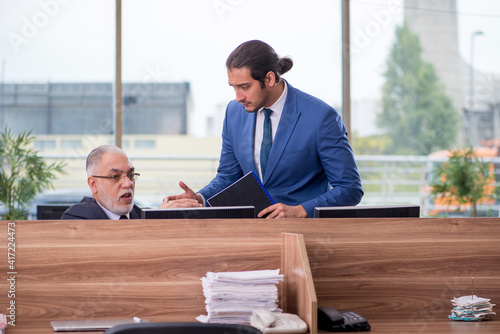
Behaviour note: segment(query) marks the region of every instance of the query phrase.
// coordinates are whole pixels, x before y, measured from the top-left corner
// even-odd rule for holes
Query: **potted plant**
[[[53,188],[52,182],[56,177],[56,173],[63,174],[64,164],[55,162],[49,165],[39,156],[37,151],[32,148],[32,144],[35,138],[31,136],[31,131],[27,132],[23,132],[16,136],[6,127],[4,131],[0,134],[0,201],[5,207],[6,211],[2,218],[6,220],[16,220],[27,219],[28,207],[31,202],[39,192],[46,188]]]
[[[469,147],[470,148],[450,150],[449,160],[435,167],[433,173],[434,177],[431,183],[431,194],[439,198],[450,206],[456,204],[458,212],[463,206],[470,205],[472,210],[471,217],[478,217],[477,205],[485,201],[495,199],[494,190],[494,172],[492,163],[485,162],[476,155],[473,148]]]

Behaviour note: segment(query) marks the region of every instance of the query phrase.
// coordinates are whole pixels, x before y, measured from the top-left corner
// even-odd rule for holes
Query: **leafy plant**
[[[461,149],[450,150],[450,156],[448,161],[435,167],[434,172],[435,177],[431,183],[431,194],[443,199],[449,205],[457,205],[457,212],[463,205],[471,205],[472,209],[472,216],[477,218],[477,206],[482,201],[490,199],[494,199],[494,176],[491,171],[491,164],[484,161],[476,156],[472,147]]]
[[[23,132],[16,136],[12,133],[10,129],[6,128],[0,135],[0,201],[6,208],[6,213],[2,219],[11,220],[27,219],[28,212],[27,207],[37,194],[45,188],[53,188],[52,182],[56,177],[55,173],[63,174],[64,164],[55,162],[49,165],[38,154],[31,146],[35,138],[31,136],[31,132]]]

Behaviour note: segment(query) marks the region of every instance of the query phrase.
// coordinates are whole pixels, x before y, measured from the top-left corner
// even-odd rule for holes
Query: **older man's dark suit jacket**
[[[109,219],[106,214],[99,205],[94,198],[88,197],[84,197],[81,202],[72,206],[65,211],[62,215],[61,220],[80,220],[85,219],[94,220],[105,219]],[[130,213],[130,219],[141,219],[141,209],[135,205]]]

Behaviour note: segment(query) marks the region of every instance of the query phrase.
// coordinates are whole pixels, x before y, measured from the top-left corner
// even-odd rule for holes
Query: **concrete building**
[[[48,83],[38,84],[9,83],[0,85],[0,128],[7,126],[15,133],[32,130],[32,135],[104,135],[113,133],[113,87],[111,83]],[[189,83],[124,83],[122,88],[123,94],[123,134],[186,134],[190,107],[190,88]]]
[[[500,77],[494,74],[482,73],[473,68],[461,58],[458,49],[457,8],[457,0],[439,0],[431,1],[405,0],[405,17],[410,29],[419,36],[422,49],[422,59],[433,64],[445,88],[447,94],[452,100],[454,105],[461,113],[463,124],[460,135],[460,144],[465,145],[471,144],[475,146],[481,145],[481,141],[500,138]],[[475,71],[473,78],[471,81],[471,71]]]

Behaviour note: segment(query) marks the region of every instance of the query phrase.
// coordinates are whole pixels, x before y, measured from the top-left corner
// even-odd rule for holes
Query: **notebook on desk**
[[[144,322],[150,322],[147,320],[135,317],[134,318],[124,319],[103,319],[81,320],[74,320],[52,321],[51,324],[52,327],[55,332],[88,331],[98,331],[105,330],[117,325]]]
[[[210,206],[214,207],[223,206],[255,206],[255,217],[261,211],[267,207],[273,205],[275,202],[264,187],[255,173],[251,171],[249,172],[232,184],[207,200]]]

